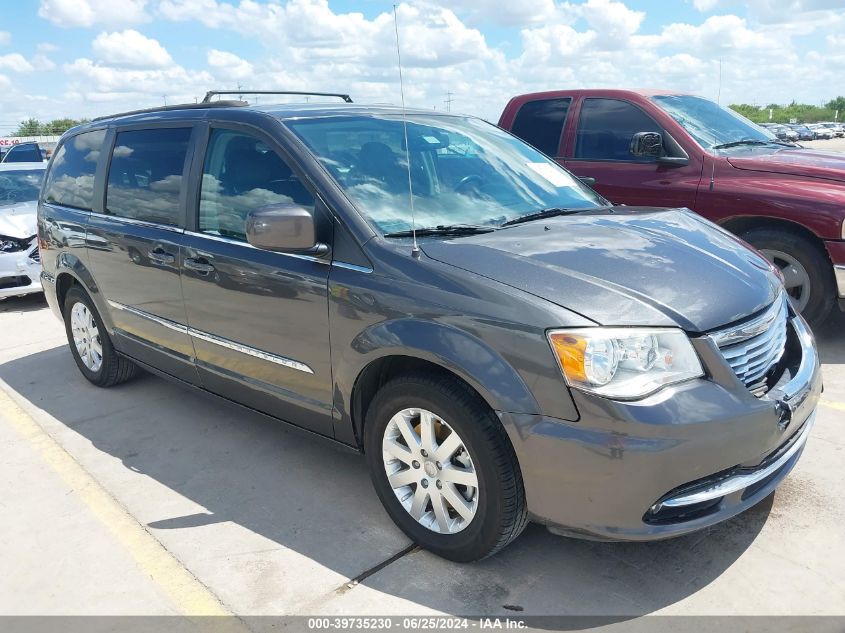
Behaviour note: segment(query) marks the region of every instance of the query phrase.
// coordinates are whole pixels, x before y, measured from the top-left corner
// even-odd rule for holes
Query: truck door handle
[[[171,264],[175,263],[176,259],[174,255],[165,251],[160,247],[156,247],[156,248],[148,252],[148,255],[150,260],[159,264]]]
[[[186,258],[184,261],[185,268],[196,271],[201,274],[208,274],[214,271],[215,269],[213,265],[203,258]]]

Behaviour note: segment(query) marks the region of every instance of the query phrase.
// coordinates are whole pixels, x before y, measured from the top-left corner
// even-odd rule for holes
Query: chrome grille
[[[787,337],[788,305],[785,293],[781,293],[772,305],[760,315],[749,321],[711,334],[722,354],[739,378],[755,396],[760,397],[767,392],[766,378],[769,372],[781,358],[784,352]]]

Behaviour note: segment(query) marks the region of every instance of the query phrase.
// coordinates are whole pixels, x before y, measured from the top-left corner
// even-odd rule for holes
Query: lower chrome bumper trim
[[[838,290],[838,296],[841,298],[845,298],[845,265],[834,265],[834,270],[836,282]]]
[[[764,467],[744,474],[742,473],[731,476],[709,487],[678,495],[664,500],[655,505],[662,507],[681,507],[714,500],[742,490],[774,474],[802,449],[806,443],[815,420],[815,410],[807,419],[799,436],[788,449],[772,462]]]

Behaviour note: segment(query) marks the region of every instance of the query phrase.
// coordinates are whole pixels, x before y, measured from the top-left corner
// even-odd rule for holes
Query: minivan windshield
[[[399,233],[411,229],[410,187],[412,191],[416,228],[475,227],[491,230],[517,218],[551,209],[592,209],[609,203],[551,160],[530,146],[487,122],[469,117],[417,114],[407,115],[407,144],[411,170],[409,179],[403,116],[366,114],[319,117],[287,121],[286,125],[311,149],[356,206],[381,233]]]
[[[676,121],[705,149],[712,149],[729,144],[759,144],[780,143],[773,133],[759,126],[731,109],[723,107],[708,99],[691,95],[657,95],[651,99]]]
[[[44,174],[44,170],[1,170],[0,175],[0,207],[21,202],[34,201],[38,199],[41,182]]]

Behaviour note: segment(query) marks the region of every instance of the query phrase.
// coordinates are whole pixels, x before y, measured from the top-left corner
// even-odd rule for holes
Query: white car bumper
[[[12,296],[19,296],[43,291],[40,280],[41,266],[36,240],[33,240],[29,247],[21,251],[6,253],[0,252],[0,299]]]

